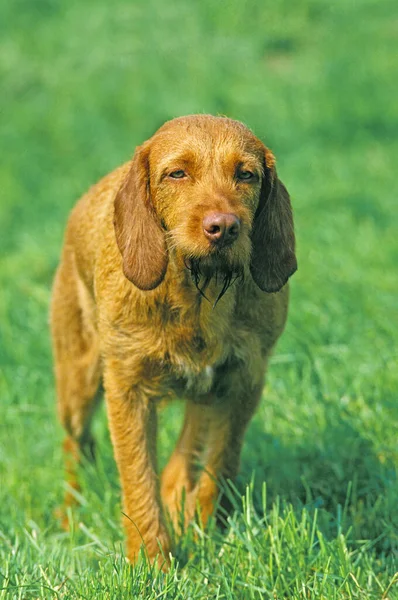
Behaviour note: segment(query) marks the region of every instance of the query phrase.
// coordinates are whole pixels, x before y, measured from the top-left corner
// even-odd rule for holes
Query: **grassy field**
[[[398,104],[395,0],[302,0],[296,1],[228,0],[114,0],[12,0],[0,4],[1,141],[0,184],[0,599],[111,599],[115,598],[176,599],[398,599],[398,353],[398,216],[397,212]],[[178,545],[176,558],[168,575],[156,572],[143,561],[131,570],[124,558],[119,485],[103,410],[94,424],[100,448],[98,465],[82,474],[81,504],[71,517],[71,532],[62,531],[52,513],[63,497],[62,432],[56,420],[48,325],[49,296],[67,215],[77,197],[98,178],[131,156],[135,147],[168,118],[196,112],[223,114],[243,120],[273,149],[278,159],[279,173],[294,199],[300,269],[293,279],[289,325],[275,353],[262,405],[248,431],[234,500],[235,510],[225,532],[195,526]],[[180,423],[180,406],[172,405],[161,415],[160,454],[163,464],[171,449]]]

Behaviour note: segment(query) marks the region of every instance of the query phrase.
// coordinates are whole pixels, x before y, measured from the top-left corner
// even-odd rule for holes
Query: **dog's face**
[[[273,155],[243,124],[226,118],[199,115],[175,119],[162,126],[155,135],[136,151],[130,171],[115,200],[115,226],[117,242],[123,257],[124,274],[140,289],[153,289],[161,282],[166,272],[169,254],[176,253],[182,256],[187,267],[209,279],[213,273],[222,272],[227,277],[244,272],[245,266],[250,267],[254,280],[264,291],[278,291],[296,269],[293,227],[289,196],[276,175]]]
[[[182,253],[188,262],[199,262],[202,270],[223,269],[239,272],[250,261],[251,245],[250,234],[259,202],[263,171],[263,153],[256,140],[248,130],[226,119],[215,119],[201,118],[196,120],[184,119],[174,121],[162,128],[152,141],[149,159],[151,174],[151,195],[155,209],[168,235],[168,246]]]

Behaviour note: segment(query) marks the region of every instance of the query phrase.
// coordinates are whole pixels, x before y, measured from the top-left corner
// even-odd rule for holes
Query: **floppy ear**
[[[167,269],[168,258],[164,234],[151,201],[149,186],[149,145],[144,145],[136,149],[129,171],[116,196],[114,203],[114,224],[117,243],[123,259],[123,271],[125,276],[137,287],[142,290],[151,290],[157,287],[163,280]]]
[[[264,177],[262,185],[259,205],[255,215],[252,233],[252,255],[250,269],[254,280],[261,290],[268,292],[276,292],[280,290],[290,277],[297,269],[297,263],[295,253],[295,241],[292,212],[289,194],[282,182],[278,179],[275,167],[275,160],[271,152],[265,148],[264,167]]]

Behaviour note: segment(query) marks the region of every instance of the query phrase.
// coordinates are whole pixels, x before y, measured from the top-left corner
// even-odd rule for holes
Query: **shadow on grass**
[[[304,505],[308,510],[319,509],[319,521],[325,534],[336,535],[340,530],[349,531],[351,541],[374,540],[378,552],[398,551],[398,486],[396,465],[383,456],[377,456],[371,442],[365,438],[350,424],[342,420],[329,424],[322,433],[314,431],[312,438],[286,444],[276,437],[264,433],[259,422],[254,420],[247,434],[240,474],[237,481],[238,491],[242,493],[254,474],[254,504],[257,510],[262,510],[261,483],[267,481],[267,509],[278,499],[293,505],[299,511]]]

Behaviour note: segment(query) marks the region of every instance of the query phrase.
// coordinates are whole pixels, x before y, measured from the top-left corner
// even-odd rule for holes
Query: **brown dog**
[[[129,558],[134,561],[143,542],[151,560],[158,555],[160,546],[167,557],[171,545],[163,516],[168,512],[177,527],[184,496],[184,519],[191,520],[198,505],[205,523],[218,496],[217,477],[233,478],[237,471],[243,436],[261,395],[268,356],[285,325],[288,302],[287,280],[297,268],[290,197],[276,174],[274,156],[243,124],[226,118],[200,115],[177,118],[163,125],[152,138],[136,149],[133,160],[104,178],[79,201],[69,219],[61,262],[55,278],[51,314],[60,419],[68,432],[65,449],[75,457],[91,449],[90,423],[96,404],[97,388],[103,379],[114,452],[122,483]],[[156,468],[156,406],[160,400],[177,396],[186,399],[185,421],[177,446],[158,483]]]

